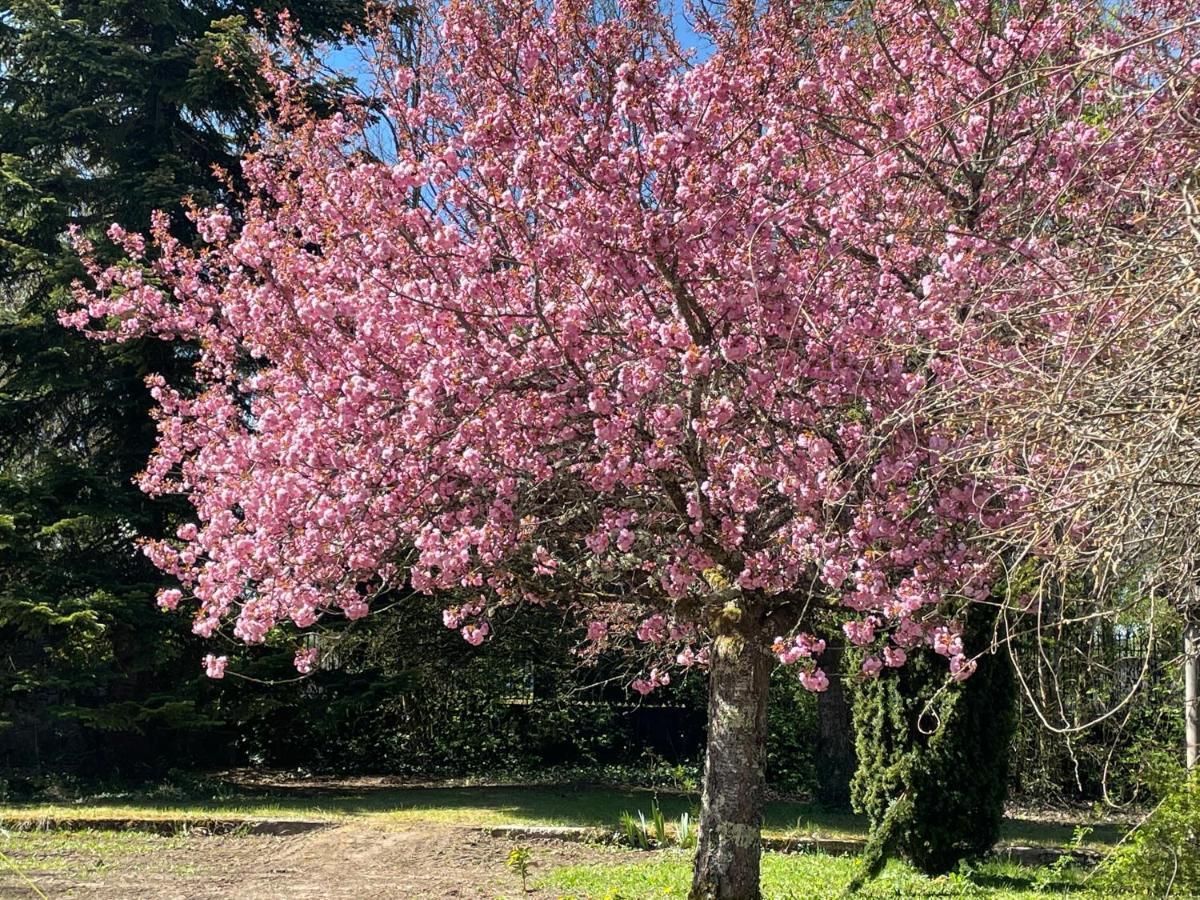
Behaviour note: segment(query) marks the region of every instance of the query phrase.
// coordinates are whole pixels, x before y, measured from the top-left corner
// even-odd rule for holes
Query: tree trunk
[[[743,610],[741,618],[714,642],[711,656],[707,748],[698,845],[690,900],[758,900],[760,895],[761,817],[764,781],[767,696],[772,661],[763,642],[761,610]]]
[[[858,764],[854,744],[851,706],[847,695],[843,665],[845,647],[839,643],[831,643],[822,656],[821,662],[830,679],[827,690],[816,695],[818,726],[816,753],[817,799],[825,807],[848,808],[850,804],[850,783]]]
[[[1200,626],[1189,623],[1185,625],[1184,634],[1185,724],[1186,762],[1189,772],[1194,771],[1200,761],[1200,698],[1198,694],[1200,690]]]

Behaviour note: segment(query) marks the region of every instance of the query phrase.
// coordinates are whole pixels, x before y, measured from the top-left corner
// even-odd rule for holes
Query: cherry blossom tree
[[[954,346],[1073,253],[1068,234],[1129,173],[1166,178],[1170,148],[1158,135],[1155,35],[1187,11],[1161,4],[1121,12],[1099,3],[879,2],[813,11],[809,4],[736,2],[692,11],[711,52],[686,50],[653,2],[448,2],[429,7],[413,53],[397,53],[383,36],[375,50],[376,96],[325,120],[311,117],[285,74],[268,71],[279,97],[275,125],[243,165],[250,191],[239,210],[195,209],[204,248],[189,250],[159,227],[148,238],[113,229],[130,262],[100,269],[63,321],[111,340],[150,333],[196,347],[194,386],[152,379],[161,441],[141,480],[146,491],[188,495],[198,520],[146,551],[181,587],[162,592],[161,605],[196,604],[195,631],[259,642],[274,627],[310,628],[325,616],[366,616],[374,596],[402,584],[449,597],[444,621],[473,643],[486,641],[501,608],[562,603],[579,615],[590,647],[640,646],[647,667],[631,687],[646,694],[682,667],[706,668],[710,685],[708,749],[693,897],[757,898],[767,679],[778,661],[814,691],[826,687],[816,623],[836,613],[865,656],[861,677],[878,677],[924,641],[946,656],[950,676],[970,676],[955,617],[962,603],[988,601],[996,568],[974,534],[1003,524],[1022,497],[953,462],[969,436],[933,402],[971,372]],[[206,659],[209,675],[224,675],[224,657]],[[301,672],[315,665],[309,649],[296,655]],[[1071,195],[1046,215],[1046,197]],[[388,153],[369,148],[383,130]]]

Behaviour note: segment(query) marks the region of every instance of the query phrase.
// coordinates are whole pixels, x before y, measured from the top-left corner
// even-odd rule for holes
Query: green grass
[[[130,831],[0,831],[0,884],[16,885],[48,875],[71,879],[95,878],[116,867],[187,874],[192,867],[179,856],[167,857],[164,851],[186,849],[187,835],[160,836]],[[865,898],[977,897],[992,900],[1045,900],[1049,897],[1093,898],[1081,883],[1084,874],[1076,870],[1028,869],[999,862],[984,864],[966,873],[937,878],[924,877],[903,864],[893,863],[858,896]],[[686,897],[690,878],[690,852],[675,850],[646,854],[644,862],[618,864],[615,860],[631,858],[628,853],[613,852],[614,862],[540,869],[537,849],[533,850],[534,887],[551,890],[562,900],[635,900]],[[857,859],[816,854],[767,854],[763,861],[763,889],[766,900],[816,900],[838,898],[858,865]]]
[[[36,830],[23,831],[0,829],[0,878],[13,871],[26,872],[80,874],[80,859],[88,860],[86,871],[103,871],[116,861],[141,856],[151,857],[165,850],[184,847],[186,835],[162,836],[133,831],[103,830],[40,831]]]
[[[649,813],[655,792],[581,785],[535,786],[292,788],[249,790],[225,786],[205,796],[119,795],[81,798],[75,803],[7,804],[0,821],[29,829],[41,820],[164,819],[180,822],[250,817],[351,819],[379,826],[425,822],[477,826],[518,823],[615,827],[622,811]],[[165,836],[126,830],[20,830],[0,828],[0,867],[9,873],[56,874],[70,878],[102,873],[119,862],[139,868],[181,864],[153,854],[184,846],[187,831]],[[1056,896],[1086,897],[1077,871],[1032,870],[1005,863],[988,863],[961,875],[929,879],[895,862],[861,896],[870,898],[973,897],[1018,900]],[[635,864],[614,854],[613,862],[541,870],[534,852],[536,881],[562,897],[595,900],[686,897],[691,855],[685,851],[654,852]],[[763,895],[770,900],[837,897],[854,872],[857,859],[816,854],[768,854],[764,855]],[[865,823],[856,815],[826,812],[808,804],[776,802],[766,808],[766,831],[779,836],[862,837]],[[1005,824],[1006,839],[1015,842],[1065,845],[1071,840],[1071,825],[1012,819]],[[696,807],[694,795],[658,791],[659,803],[669,821]],[[1120,832],[1110,826],[1099,830],[1101,844],[1114,841]]]
[[[424,821],[461,825],[540,824],[616,828],[621,812],[649,812],[655,792],[588,785],[534,785],[526,786],[291,788],[252,790],[222,786],[218,792],[197,796],[167,797],[139,793],[84,797],[73,803],[9,803],[0,818],[0,823],[50,819],[128,818],[187,819],[259,817],[276,818],[363,818],[376,822],[410,823]],[[772,802],[765,809],[765,832],[772,836],[864,837],[866,825],[861,816],[825,811],[813,805],[795,802]],[[1006,821],[1002,837],[1008,842],[1063,846],[1071,840],[1074,825],[1015,819]],[[676,819],[684,811],[695,811],[699,800],[693,795],[659,792],[658,799],[666,817]],[[1115,826],[1097,826],[1087,843],[1099,847],[1116,841],[1122,832]]]
[[[1086,897],[1080,882],[1083,876],[1076,872],[1059,873],[1048,869],[1028,870],[1009,864],[989,863],[967,873],[934,878],[925,877],[903,864],[890,863],[878,880],[869,884],[857,897],[870,898],[978,897],[994,900],[1045,900],[1050,896]],[[685,853],[668,853],[643,863],[618,865],[593,864],[552,869],[537,882],[538,887],[554,889],[565,900],[639,900],[651,898],[686,898],[690,879],[690,861]],[[839,897],[855,870],[856,859],[815,854],[792,855],[766,854],[763,860],[762,886],[765,900],[815,900]]]

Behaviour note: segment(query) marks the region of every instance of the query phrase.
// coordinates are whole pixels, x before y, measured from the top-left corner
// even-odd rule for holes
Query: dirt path
[[[242,900],[343,900],[378,900],[398,898],[519,898],[519,880],[504,864],[514,842],[485,835],[473,829],[435,824],[376,828],[353,823],[293,836],[194,836],[161,839],[162,847],[151,845],[149,851],[101,859],[84,848],[74,850],[66,834],[58,841],[63,850],[47,856],[44,871],[37,865],[28,875],[51,900],[62,897],[113,900],[208,900],[215,897]],[[534,876],[556,866],[599,861],[616,862],[627,853],[575,844],[529,842],[535,863]],[[0,898],[22,898],[38,896],[13,874],[0,869]],[[560,896],[548,889],[524,895],[539,900]]]

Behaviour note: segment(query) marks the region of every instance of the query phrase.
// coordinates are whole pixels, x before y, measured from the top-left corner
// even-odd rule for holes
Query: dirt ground
[[[55,853],[44,871],[26,869],[26,874],[48,898],[102,898],[109,900],[206,900],[217,897],[241,900],[343,900],[379,900],[397,898],[513,898],[521,896],[520,880],[504,863],[515,842],[486,835],[470,828],[432,824],[404,827],[351,825],[334,826],[293,836],[190,836],[161,841],[164,846],[148,853],[121,855],[105,860],[83,849]],[[528,841],[534,864],[532,879],[556,866],[592,862],[617,862],[628,853],[590,846],[549,841]],[[0,898],[37,898],[38,894],[14,873],[0,868]],[[554,890],[539,890],[523,896],[540,900],[561,896]]]

